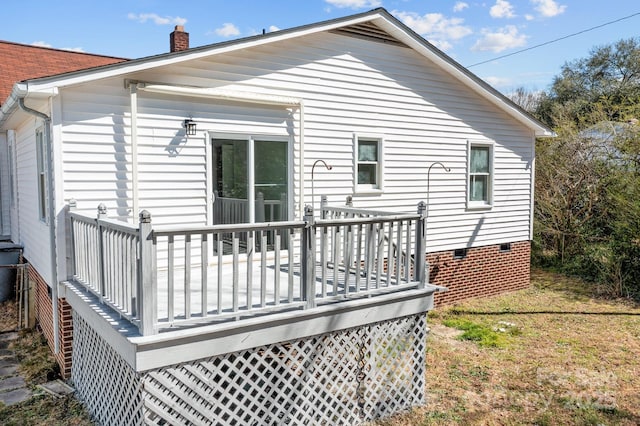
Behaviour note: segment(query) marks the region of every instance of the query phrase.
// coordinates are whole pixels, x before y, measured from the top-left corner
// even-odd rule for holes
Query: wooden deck
[[[209,280],[206,291],[202,291],[202,271],[199,265],[191,269],[191,279],[189,287],[184,285],[185,267],[174,268],[174,283],[173,292],[169,291],[167,270],[158,271],[158,325],[160,330],[170,327],[180,327],[189,318],[188,324],[209,323],[217,323],[271,312],[303,309],[306,304],[303,297],[303,287],[300,263],[291,264],[281,263],[278,269],[273,263],[262,270],[260,260],[254,261],[250,268],[246,262],[239,263],[237,273],[246,278],[251,269],[251,282],[260,284],[234,286],[232,268],[224,268],[220,287],[217,281]],[[379,294],[417,288],[419,283],[411,281],[398,285],[396,277],[374,276],[368,282],[364,272],[352,269],[348,271],[343,267],[336,268],[331,265],[315,264],[315,273],[316,299],[322,304],[336,303],[347,300],[374,296],[373,292],[366,290],[366,283],[375,284]],[[217,272],[217,265],[208,265],[207,276],[214,276]],[[206,302],[207,312],[202,314],[202,294],[209,295]]]
[[[103,209],[96,218],[70,212],[70,242],[72,265],[69,280],[94,295],[100,304],[107,306],[139,329],[141,335],[152,335],[167,329],[180,329],[302,310],[425,287],[424,203],[416,214],[380,215],[355,209],[323,206],[322,219],[315,219],[310,209],[302,221],[238,224],[183,228],[152,228],[150,214],[143,212],[138,226],[108,219]]]

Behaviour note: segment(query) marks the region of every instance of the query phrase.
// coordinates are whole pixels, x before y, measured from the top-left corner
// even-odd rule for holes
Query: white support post
[[[138,276],[138,299],[137,303],[138,309],[138,314],[140,322],[139,329],[142,335],[148,335],[157,334],[157,289],[155,259],[155,248],[153,232],[151,221],[151,215],[148,211],[144,210],[139,213],[139,240],[140,248],[139,253]]]
[[[426,226],[426,203],[421,201],[418,205],[417,212],[420,217],[417,221],[416,226],[416,242],[415,261],[414,280],[419,282],[418,288],[424,288],[428,281],[428,264],[426,258],[426,238],[425,234]]]
[[[302,231],[302,257],[301,261],[302,271],[302,293],[305,300],[307,309],[316,307],[315,296],[315,235],[315,229],[313,215],[313,207],[310,205],[305,206],[304,214],[305,227]]]
[[[74,230],[73,221],[68,213],[66,226],[68,227],[66,234],[67,241],[66,245],[67,251],[67,278],[70,280],[76,273],[76,260],[75,253],[76,255],[75,238]],[[75,199],[69,199],[67,211],[71,212],[75,211],[77,207],[77,203]]]
[[[106,292],[105,283],[105,262],[104,241],[103,230],[101,221],[107,218],[107,208],[105,204],[102,203],[97,206],[97,218],[96,222],[98,235],[97,237],[98,249],[98,278],[99,282],[98,284],[100,291],[100,300],[103,304]]]

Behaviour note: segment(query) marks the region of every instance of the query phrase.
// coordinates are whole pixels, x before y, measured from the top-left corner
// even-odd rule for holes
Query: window
[[[478,143],[470,142],[468,150],[468,171],[467,208],[474,208],[491,207],[492,203],[493,169],[493,145],[490,143]]]
[[[354,135],[355,149],[355,163],[356,168],[355,179],[355,192],[377,192],[381,191],[383,186],[382,173],[382,137],[360,136]]]
[[[47,212],[46,181],[46,154],[45,152],[46,148],[44,138],[44,133],[42,128],[36,130],[36,145],[37,167],[37,180],[38,190],[39,212],[39,219],[46,222],[47,217],[46,210]]]

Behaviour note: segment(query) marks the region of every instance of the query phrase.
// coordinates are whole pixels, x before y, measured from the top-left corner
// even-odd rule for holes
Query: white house
[[[434,288],[419,284],[420,257],[428,260],[430,282],[450,289],[436,298],[438,303],[525,287],[529,279],[529,254],[532,231],[535,138],[552,136],[550,130],[381,8],[369,12],[291,29],[79,71],[19,82],[0,109],[1,160],[12,184],[2,186],[2,210],[12,241],[22,243],[32,279],[50,290],[51,306],[40,310],[40,322],[49,322],[56,349],[91,410],[103,423],[126,417],[138,423],[166,420],[172,423],[234,420],[241,422],[289,417],[295,424],[319,420],[320,412],[336,405],[310,396],[309,380],[276,384],[267,371],[293,365],[298,358],[282,348],[302,347],[322,335],[349,333],[349,341],[377,323],[392,340],[421,323],[412,347],[424,354],[424,312],[431,307]],[[321,260],[323,278],[288,294],[288,301],[327,296],[325,274],[340,274],[379,278],[365,289],[390,286],[390,275],[419,271],[397,292],[382,291],[365,299],[345,297],[336,303],[306,306],[304,310],[271,311],[245,320],[238,312],[244,281],[233,279],[233,321],[175,330],[173,320],[192,319],[191,304],[202,307],[200,317],[224,313],[222,282],[217,281],[218,297],[206,283],[227,273],[206,273],[208,266],[235,253],[234,266],[243,255],[247,265],[268,252],[305,246],[303,222],[308,204],[320,227],[320,196],[348,217],[360,208],[396,224],[381,225],[368,253],[378,252],[374,266],[353,249],[333,263]],[[257,379],[284,391],[289,386],[293,396],[249,392],[246,409],[228,408],[219,418],[216,409],[220,397],[207,374],[239,354],[262,355]],[[104,204],[114,240],[136,228],[141,210],[151,214],[155,272],[148,285],[140,283],[142,233],[131,247],[119,242],[99,247],[80,235],[81,215],[95,217],[98,204]],[[108,284],[97,290],[88,277],[101,275],[107,284],[129,277],[141,287],[123,289],[133,301],[152,296],[154,308],[148,312],[150,334],[122,324],[117,314],[105,321],[115,309],[134,326],[144,312],[112,299],[99,314],[91,296],[105,302]],[[422,402],[423,389],[403,401],[362,403],[373,393],[359,385],[347,391],[357,402],[341,402],[336,415],[349,423],[367,420]],[[174,292],[174,278],[158,278],[181,263],[185,298],[189,299],[191,273],[201,276],[201,293],[190,302],[170,296],[166,305],[162,295]],[[123,410],[111,414],[103,405],[106,377],[117,370],[115,386],[136,388],[116,402]],[[107,256],[134,259],[122,267],[100,265],[100,273],[80,273],[81,266]],[[289,283],[297,284],[293,263],[299,262],[301,276],[318,266],[298,252],[289,260]],[[395,232],[412,220],[425,226],[426,251],[409,230]],[[332,231],[334,249],[358,234],[351,225]],[[267,235],[261,224],[290,223],[290,237]],[[248,288],[246,306],[269,306],[267,290],[255,290],[262,303],[252,302]],[[191,233],[201,269],[190,269]],[[342,370],[337,359],[322,352],[328,370]],[[221,226],[247,233],[242,237],[222,237]],[[315,247],[323,248],[321,228],[314,228]],[[419,202],[425,203],[419,220],[401,216],[415,214]],[[183,41],[187,34],[177,27],[171,38]],[[350,196],[353,209],[339,210]],[[344,349],[348,355],[359,351],[358,345]],[[108,365],[111,373],[100,373],[99,364]],[[76,205],[69,224],[68,203]],[[402,318],[410,318],[411,325],[401,328]],[[177,389],[200,379],[190,390]],[[175,403],[190,407],[178,414]],[[52,306],[59,314],[44,318]],[[411,376],[417,389],[425,383]],[[337,383],[335,376],[321,383]],[[74,330],[71,355],[71,320]],[[364,368],[362,363],[344,369]]]

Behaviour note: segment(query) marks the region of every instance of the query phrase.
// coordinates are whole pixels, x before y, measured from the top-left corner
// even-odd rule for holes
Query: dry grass
[[[534,425],[640,425],[640,307],[627,301],[602,299],[581,281],[541,271],[533,271],[531,289],[493,298],[473,300],[451,307],[439,309],[429,314],[430,334],[427,357],[428,402],[426,406],[377,424],[386,426],[417,425]],[[56,399],[42,394],[18,406],[0,408],[1,424],[32,424],[88,425],[92,423],[79,403],[73,398]],[[15,312],[4,304],[0,306],[0,330],[14,330]],[[37,354],[37,347],[42,346],[40,338],[23,336],[24,355]],[[45,359],[34,367],[33,383],[42,380],[42,372],[50,371]],[[470,330],[469,340],[463,340],[463,332],[447,326],[443,323]]]
[[[89,425],[93,424],[83,406],[72,396],[56,398],[40,390],[36,386],[58,377],[59,370],[42,334],[34,330],[21,330],[19,334],[19,338],[11,344],[11,348],[20,364],[19,371],[27,383],[35,392],[35,396],[29,400],[22,403],[7,407],[0,403],[0,424],[5,425]],[[17,312],[14,300],[0,304],[0,332],[15,331],[17,326]]]
[[[468,301],[455,306],[436,310],[429,314],[429,323],[432,328],[428,346],[427,363],[428,402],[426,406],[377,424],[386,426],[413,425],[448,425],[452,424],[505,425],[535,424],[540,425],[640,425],[640,307],[627,301],[598,299],[583,282],[546,272],[532,271],[532,288],[502,296]],[[501,345],[482,345],[480,340],[461,340],[461,333],[443,325],[453,321],[476,324],[487,334],[500,333]]]

